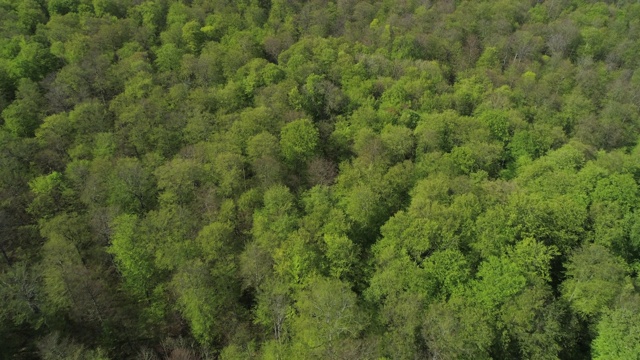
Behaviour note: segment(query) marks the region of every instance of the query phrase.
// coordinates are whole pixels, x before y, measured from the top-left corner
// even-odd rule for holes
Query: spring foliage
[[[552,1],[222,0],[0,0],[0,340],[0,359],[634,359],[639,358],[640,182],[640,5],[632,1],[556,0]]]

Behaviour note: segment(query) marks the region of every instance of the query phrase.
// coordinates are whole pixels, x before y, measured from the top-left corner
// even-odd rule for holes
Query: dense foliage
[[[640,359],[640,188],[640,3],[634,1],[544,0],[337,0],[0,0],[0,358],[24,359]]]

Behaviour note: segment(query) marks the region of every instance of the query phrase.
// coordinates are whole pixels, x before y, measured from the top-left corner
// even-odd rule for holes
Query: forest
[[[131,360],[484,359],[640,359],[640,1],[541,0],[0,0],[0,360]]]

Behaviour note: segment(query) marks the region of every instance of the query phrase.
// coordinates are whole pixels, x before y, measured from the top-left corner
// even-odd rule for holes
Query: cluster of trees
[[[640,359],[640,144],[640,5],[637,1],[533,0],[337,0],[0,0],[0,357],[10,359],[513,359]]]

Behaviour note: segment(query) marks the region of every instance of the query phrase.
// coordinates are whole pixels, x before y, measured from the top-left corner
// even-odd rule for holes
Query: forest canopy
[[[640,3],[633,1],[548,0],[309,0],[0,0],[0,359],[222,359],[640,359],[640,69]]]

